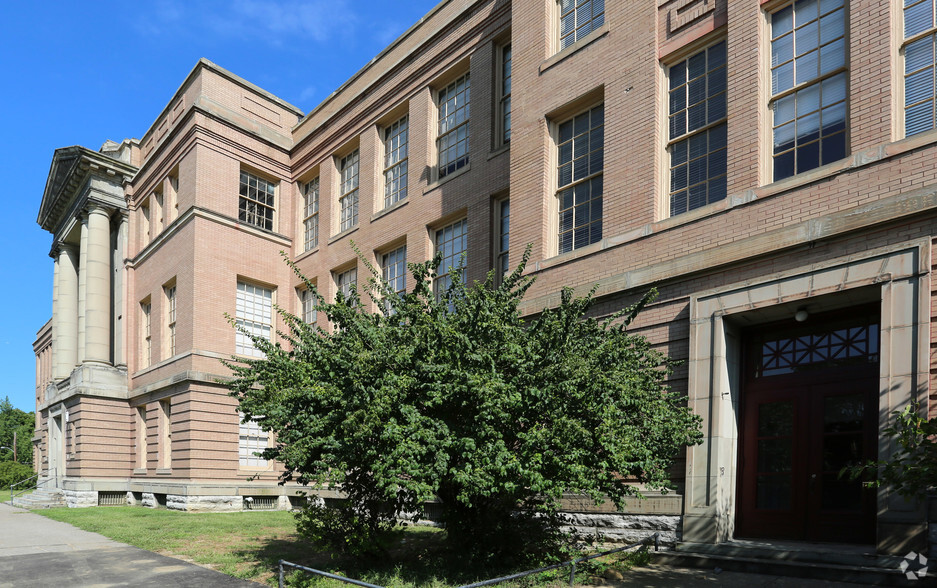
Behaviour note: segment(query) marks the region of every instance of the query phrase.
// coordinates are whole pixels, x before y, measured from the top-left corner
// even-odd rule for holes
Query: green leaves
[[[418,517],[426,499],[442,499],[450,540],[478,546],[482,535],[510,550],[525,544],[511,534],[520,515],[554,521],[559,498],[567,492],[609,497],[617,504],[638,493],[630,479],[655,490],[669,488],[668,469],[685,445],[700,442],[699,419],[686,408],[686,399],[669,392],[665,386],[672,362],[624,328],[655,295],[652,291],[632,306],[602,321],[587,317],[593,303],[592,293],[580,299],[565,288],[560,306],[529,320],[521,317],[517,307],[533,280],[522,275],[531,251],[529,247],[517,269],[496,288],[491,274],[485,282],[468,286],[456,275],[448,292],[438,302],[431,287],[441,259],[410,265],[412,291],[399,297],[365,261],[371,275],[363,290],[382,311],[368,314],[356,296],[327,303],[306,279],[306,286],[314,292],[318,312],[327,316],[333,328],[326,332],[278,309],[289,329],[280,345],[254,340],[267,359],[229,363],[235,377],[230,388],[245,415],[276,434],[277,444],[263,454],[284,464],[284,478],[338,487],[348,496],[349,509],[341,514],[342,527],[359,525],[377,534],[393,526],[395,518]],[[310,529],[333,517],[318,509]]]

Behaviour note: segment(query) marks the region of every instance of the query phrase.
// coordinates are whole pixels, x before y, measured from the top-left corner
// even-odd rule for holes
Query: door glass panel
[[[758,441],[758,466],[757,468],[759,473],[775,473],[790,472],[791,468],[792,457],[791,438],[776,438],[774,439],[763,439]]]
[[[793,405],[791,401],[784,402],[764,403],[759,405],[758,426],[758,437],[791,436],[793,428]]]
[[[840,478],[838,472],[822,474],[822,489],[821,506],[822,510],[849,511],[859,511],[862,507],[862,489],[860,480],[853,481],[846,478]]]
[[[790,476],[786,475],[780,475],[768,476],[758,475],[756,485],[756,508],[761,509],[768,509],[789,510],[791,507],[791,485]]]
[[[832,472],[837,473],[845,466],[860,463],[862,456],[862,450],[863,436],[860,434],[836,435],[826,436],[824,441],[823,456],[823,470],[827,472]]]
[[[834,433],[856,431],[861,431],[863,426],[865,403],[862,394],[844,396],[831,396],[824,399],[824,433]]]

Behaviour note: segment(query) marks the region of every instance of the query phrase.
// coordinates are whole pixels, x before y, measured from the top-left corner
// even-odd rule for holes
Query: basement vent
[[[442,511],[443,513],[442,503],[438,502],[425,502],[423,505],[424,510],[423,519],[429,521],[438,522],[442,520]]]
[[[289,496],[290,505],[291,509],[301,509],[305,507],[309,502],[307,496],[303,495],[297,495],[295,496]]]
[[[98,491],[98,506],[122,506],[127,504],[127,496],[126,492],[106,491]]]
[[[278,498],[277,496],[249,496],[244,498],[244,509],[249,510],[276,510]]]
[[[165,493],[154,493],[153,496],[157,507],[165,508],[167,505],[167,498]]]

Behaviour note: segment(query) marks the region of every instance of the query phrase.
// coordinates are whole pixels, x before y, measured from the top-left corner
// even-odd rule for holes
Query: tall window
[[[405,294],[406,290],[406,275],[407,271],[406,260],[406,245],[387,253],[383,254],[381,260],[382,273],[383,278],[394,291],[401,295]]]
[[[435,242],[436,253],[441,254],[442,258],[434,284],[434,288],[437,299],[441,299],[452,284],[452,272],[461,272],[466,264],[467,238],[467,219],[461,219],[436,231]]]
[[[359,149],[355,150],[341,159],[339,167],[341,184],[339,200],[340,210],[340,231],[344,231],[358,225],[358,214],[359,158]]]
[[[243,413],[239,413],[240,420],[239,431],[239,466],[250,468],[262,468],[267,466],[267,461],[258,455],[258,454],[268,447],[268,436],[266,432],[262,430],[257,422],[253,420],[247,420],[245,423]]]
[[[501,77],[499,110],[501,118],[501,139],[502,143],[506,144],[510,142],[511,134],[511,102],[512,56],[511,45],[507,44],[501,48],[501,64],[500,71]]]
[[[558,250],[561,254],[602,240],[602,206],[604,151],[604,105],[599,105],[568,120],[560,123],[558,127],[558,190],[557,194],[559,214]]]
[[[604,16],[605,0],[559,0],[559,45],[561,50],[566,48],[595,30],[599,29],[604,23]]]
[[[308,251],[313,249],[318,245],[319,227],[319,178],[318,177],[305,184],[303,189],[304,201],[303,225],[304,231],[304,251]]]
[[[385,194],[384,207],[388,207],[407,197],[408,163],[408,118],[405,116],[384,130],[384,145],[385,153],[384,164]]]
[[[145,368],[150,366],[152,362],[152,348],[151,325],[151,303],[149,298],[141,303],[141,340],[142,338],[140,368]]]
[[[243,282],[237,282],[236,325],[246,330],[249,334],[270,340],[272,330],[272,290]],[[247,356],[256,357],[264,357],[263,353],[255,347],[250,337],[239,330],[236,333],[236,353]]]
[[[497,238],[495,250],[496,260],[495,259],[496,281],[499,284],[503,281],[504,277],[510,273],[509,258],[509,233],[510,211],[510,203],[509,199],[504,199],[496,202],[496,232]]]
[[[903,48],[905,64],[904,69],[904,84],[905,134],[909,136],[935,128],[935,107],[937,92],[935,81],[935,47],[937,43],[937,21],[935,21],[935,9],[934,0],[904,0],[904,36]]]
[[[470,99],[470,77],[467,72],[438,93],[438,132],[437,136],[438,164],[438,177],[442,178],[467,165],[469,160],[469,133]]]
[[[273,225],[275,189],[275,185],[271,182],[243,171],[240,173],[239,220],[250,225],[269,230],[273,230]]]
[[[171,468],[171,399],[165,399],[158,402],[159,413],[158,428],[158,467],[165,469]]]
[[[166,342],[167,358],[174,356],[176,352],[176,285],[175,284],[164,288],[166,302],[167,304]]]
[[[671,217],[723,199],[726,195],[727,153],[726,43],[722,41],[669,68],[670,211]]]
[[[356,290],[352,287],[356,286],[357,280],[357,271],[355,267],[346,271],[339,273],[336,277],[336,283],[338,291],[347,299],[356,297]]]
[[[303,321],[309,324],[315,324],[317,319],[316,300],[312,290],[305,288],[300,291],[300,297]]]
[[[137,406],[135,413],[135,419],[137,454],[136,467],[144,470],[147,466],[147,428],[146,405]]]
[[[846,76],[845,9],[843,0],[799,0],[771,14],[773,140],[774,180],[779,180],[846,157],[847,80]]]

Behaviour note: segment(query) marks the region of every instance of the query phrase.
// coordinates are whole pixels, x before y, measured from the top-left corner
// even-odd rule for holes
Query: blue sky
[[[35,361],[31,345],[39,328],[51,317],[52,272],[51,237],[37,226],[36,219],[54,149],[78,144],[97,150],[106,139],[141,138],[201,56],[208,59],[307,112],[434,6],[439,0],[294,0],[278,2],[256,0],[123,2],[97,1],[89,2],[7,2],[4,7],[5,32],[0,38],[0,62],[6,86],[0,98],[4,119],[0,139],[0,164],[7,187],[0,199],[7,203],[7,223],[0,235],[0,252],[6,287],[0,289],[0,305],[7,315],[0,328],[0,398],[8,396],[16,408],[34,410]]]

